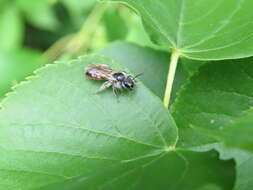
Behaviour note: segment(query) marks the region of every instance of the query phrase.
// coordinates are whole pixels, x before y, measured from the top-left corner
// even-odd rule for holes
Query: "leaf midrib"
[[[184,17],[185,1],[186,0],[182,0],[181,3],[181,5],[179,11],[179,15],[177,28],[176,32],[177,30],[176,43],[176,47],[179,48],[180,48],[181,44],[181,35],[183,31],[183,26],[182,28]]]

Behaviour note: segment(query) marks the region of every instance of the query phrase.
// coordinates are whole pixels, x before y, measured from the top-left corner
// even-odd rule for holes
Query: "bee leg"
[[[110,87],[111,85],[112,87],[112,82],[111,81],[108,81],[104,82],[101,86],[95,93],[96,94]]]
[[[118,91],[116,87],[115,88],[113,84],[112,86],[113,92],[116,98],[117,98],[117,102],[119,102],[119,100]]]

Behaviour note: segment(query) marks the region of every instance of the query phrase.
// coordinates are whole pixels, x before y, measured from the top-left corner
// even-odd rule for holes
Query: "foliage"
[[[152,189],[165,190],[251,190],[253,185],[253,142],[252,138],[253,110],[253,71],[252,24],[253,14],[251,10],[253,4],[252,0],[156,0],[102,0],[98,3],[93,0],[82,1],[74,0],[42,0],[34,1],[18,0],[14,1],[0,0],[0,137],[0,190],[84,190],[117,189],[128,190]],[[98,94],[94,94],[102,82],[89,80],[84,75],[84,68],[93,63],[105,64],[117,70],[125,71],[133,75],[143,72],[133,91],[124,90],[120,93],[118,102],[110,89]]]

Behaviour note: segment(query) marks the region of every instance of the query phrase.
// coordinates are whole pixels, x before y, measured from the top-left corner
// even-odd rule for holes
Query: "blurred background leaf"
[[[54,11],[52,5],[57,1],[53,0],[38,0],[34,1],[24,0],[16,0],[17,4],[19,7],[23,12],[28,22],[39,28],[47,30],[54,30],[58,27],[59,23],[57,19]]]
[[[75,24],[73,25],[77,28],[79,28],[81,26],[88,15],[90,11],[94,6],[96,2],[96,0],[85,0],[85,3],[80,3],[80,0],[61,0],[61,2],[65,8],[66,8],[71,19],[71,22]]]
[[[18,9],[15,5],[10,3],[0,8],[0,51],[7,51],[11,50],[16,49],[21,46],[23,38],[23,22],[21,16],[20,18],[20,13]],[[0,4],[1,6],[1,1]]]
[[[112,41],[121,39],[125,39],[128,33],[128,28],[126,22],[124,22],[124,17],[123,19],[120,13],[120,7],[113,6],[112,8],[108,9],[105,13],[103,18],[106,30],[107,36],[109,42]]]
[[[32,73],[35,69],[40,67],[45,64],[45,60],[41,57],[39,53],[33,50],[26,49],[22,49],[22,50],[13,51],[6,53],[0,53],[0,100],[4,94],[10,90],[12,86],[24,79],[27,76],[32,74]]]

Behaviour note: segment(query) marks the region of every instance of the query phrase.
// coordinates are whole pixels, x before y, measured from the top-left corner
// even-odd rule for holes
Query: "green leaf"
[[[22,21],[20,17],[19,10],[13,5],[9,5],[7,6],[1,7],[0,18],[0,51],[9,51],[14,50],[20,47],[23,39],[23,25]]]
[[[236,190],[251,190],[253,185],[253,179],[252,181],[253,171],[252,167],[253,165],[253,153],[248,152],[238,149],[233,148],[229,148],[225,146],[221,143],[213,143],[215,144],[211,144],[199,147],[190,149],[196,151],[204,152],[215,149],[216,150],[221,153],[220,154],[220,158],[226,160],[230,159],[234,159],[236,162],[236,181],[233,189]]]
[[[129,30],[126,41],[133,43],[143,46],[145,46],[150,47],[155,49],[166,50],[165,48],[161,48],[161,47],[155,44],[150,40],[149,36],[145,30],[145,29],[142,23],[141,19],[138,15],[131,13],[133,12],[128,12],[128,15],[126,15],[128,19],[128,26]]]
[[[183,58],[179,59],[179,63],[183,65],[182,67],[183,67],[185,71],[187,71],[189,76],[196,74],[194,73],[197,72],[200,67],[207,63],[209,63],[209,61],[203,61],[193,60],[181,57]],[[173,82],[176,83],[176,81]],[[177,80],[176,78],[175,80]]]
[[[99,172],[88,178],[80,177],[69,180],[64,183],[64,187],[60,184],[54,184],[41,189],[42,190],[52,190],[59,189],[66,190],[70,189],[75,190],[89,189],[94,190],[111,189],[109,190],[127,189],[138,190],[142,189],[151,190],[155,189],[164,190],[168,189],[173,190],[181,189],[182,190],[201,190],[206,189],[217,190],[231,190],[233,183],[235,174],[232,161],[219,161],[216,152],[212,151],[204,153],[200,153],[185,151],[179,151],[175,152],[171,152],[162,154],[156,157],[149,158],[145,158],[142,160],[119,165]],[[217,177],[217,172],[220,175]],[[207,170],[207,163],[209,167]]]
[[[157,155],[175,145],[177,137],[177,130],[174,122],[167,110],[163,107],[159,99],[146,89],[142,84],[138,84],[134,91],[121,94],[119,104],[110,89],[98,95],[93,95],[102,83],[95,81],[91,81],[84,77],[84,67],[92,63],[102,63],[112,65],[116,68],[123,69],[104,58],[91,55],[68,64],[51,65],[40,71],[32,80],[21,85],[2,102],[2,109],[0,113],[0,138],[1,156],[5,162],[0,162],[2,184],[9,186],[15,186],[21,189],[28,189],[40,187],[53,182],[64,181],[69,178],[81,175],[87,175],[104,167],[108,167],[124,160],[135,159],[151,155]]]
[[[30,23],[39,28],[52,31],[56,29],[59,27],[59,23],[58,19],[57,19],[54,11],[53,10],[52,6],[55,1],[56,0],[39,0],[33,1],[21,0],[17,0],[17,3],[19,7],[25,14],[26,18]]]
[[[220,130],[216,131],[210,131],[212,132],[206,131],[210,133],[209,135],[221,141],[223,141],[229,146],[231,146],[241,148],[246,150],[253,151],[253,138],[252,140],[253,131],[252,127],[253,123],[253,111],[251,108],[249,111],[245,111],[245,116],[238,118],[234,119],[232,123],[230,125],[226,126],[222,126],[221,125]],[[249,104],[252,106],[252,99],[251,99]],[[202,130],[202,129],[197,128],[197,130],[203,131]],[[204,131],[205,133],[205,128]]]
[[[253,154],[249,152],[244,151],[237,149],[229,149],[226,147],[219,146],[217,149],[219,152],[223,152],[223,155],[220,156],[227,158],[229,157],[231,158],[232,157],[235,159],[236,163],[236,182],[234,188],[234,190],[251,190],[253,185],[253,179],[252,181],[253,171],[253,167],[252,169],[253,163]]]
[[[227,145],[239,147],[252,150],[253,141],[251,137],[253,134],[252,128],[249,126],[253,124],[251,110],[250,110],[253,105],[253,94],[252,81],[253,71],[252,66],[253,58],[249,58],[245,59],[214,62],[204,65],[191,79],[181,92],[172,109],[173,115],[180,129],[180,136],[179,145],[185,147],[197,146],[223,140]]]
[[[121,0],[120,2],[126,3],[138,12],[141,16],[145,26],[151,37],[156,43],[168,48],[178,48],[182,55],[196,59],[218,59],[239,58],[253,55],[253,38],[252,31],[253,25],[252,21],[253,17],[253,13],[251,9],[253,6],[253,0],[193,0],[159,0],[154,2],[153,0]],[[114,2],[119,0],[110,0]]]
[[[198,149],[205,151],[216,148],[221,154],[223,159],[234,158],[236,161],[236,179],[235,190],[248,190],[252,189],[253,182],[251,177],[253,174],[253,154],[243,150],[252,150],[252,137],[253,133],[252,128],[253,123],[252,118],[251,108],[253,104],[253,94],[252,81],[253,71],[252,66],[253,58],[245,59],[213,62],[207,63],[199,69],[199,71],[192,76],[187,85],[184,86],[172,108],[172,114],[179,128],[179,139],[178,146],[188,148],[195,151]],[[212,142],[225,142],[230,148],[221,146],[221,143],[213,145]],[[240,147],[240,149],[232,149],[231,147]],[[202,148],[205,144],[205,149]]]
[[[89,14],[96,2],[96,0],[85,0],[85,3],[80,3],[80,0],[61,0],[60,3],[61,3],[65,6],[68,11],[69,15],[71,18],[72,23],[74,23],[75,28],[78,29],[82,26],[86,18]]]
[[[128,29],[124,19],[122,17],[119,11],[121,11],[117,8],[115,7],[109,7],[111,8],[107,9],[103,16],[103,20],[105,25],[106,32],[108,40],[109,41],[122,40],[126,38],[128,31]]]
[[[234,190],[251,190],[253,185],[253,179],[252,181],[253,171],[253,167],[252,169],[253,163],[253,154],[248,152],[238,151],[237,152],[233,154],[235,158],[237,163],[236,174],[237,174],[236,177],[237,178]]]
[[[29,75],[36,69],[44,65],[45,61],[38,52],[33,51],[31,50],[23,49],[21,50],[15,51],[11,51],[7,53],[1,53],[0,51],[0,99],[2,98],[4,94],[10,91],[11,87],[12,86],[18,82],[22,80]]]
[[[20,85],[2,101],[2,108],[0,112],[0,190],[42,190],[69,189],[73,190],[122,189],[166,189],[199,190],[211,188],[222,190],[231,190],[234,179],[233,161],[220,161],[217,152],[198,153],[190,151],[178,150],[174,148],[177,138],[177,128],[172,118],[159,99],[155,96],[139,81],[134,91],[120,93],[120,101],[118,103],[111,90],[107,90],[97,95],[93,95],[102,83],[98,81],[88,80],[84,75],[84,67],[92,63],[106,64],[116,69],[126,69],[107,58],[98,56],[86,56],[75,61],[50,65],[38,71],[35,76]]]
[[[158,96],[163,99],[166,82],[170,56],[168,52],[161,51],[146,47],[143,47],[129,43],[123,42],[115,42],[110,45],[106,48],[101,51],[100,54],[110,57],[118,62],[136,73],[142,73],[144,74],[138,78]],[[183,66],[179,63],[176,75],[175,83],[173,89],[172,96],[172,100],[174,100],[177,92],[187,79],[188,75]]]
[[[0,0],[0,8],[1,10],[3,6],[4,8],[5,4],[6,6],[7,0]]]

